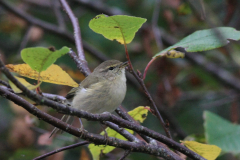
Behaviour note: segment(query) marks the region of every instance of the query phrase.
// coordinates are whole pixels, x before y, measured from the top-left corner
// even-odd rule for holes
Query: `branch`
[[[95,12],[96,14],[100,14],[100,13],[108,15],[122,15],[126,14],[129,15],[128,13],[124,12],[121,10],[115,7],[109,7],[105,5],[100,1],[95,1],[79,0],[74,0],[74,2],[78,3],[82,7],[90,9],[90,10]]]
[[[126,150],[124,154],[119,160],[123,160],[132,152],[130,150]]]
[[[140,143],[145,143],[141,141],[133,135],[126,130],[122,128],[120,128],[115,124],[111,122],[105,121],[103,121],[102,124],[104,124],[111,128],[112,129],[113,129],[122,135],[125,135],[123,136],[129,140],[129,141],[138,143],[142,142]]]
[[[80,59],[77,57],[75,52],[71,49],[70,50],[68,53],[68,55],[72,58],[80,72],[82,73],[86,73],[83,75],[87,76],[91,73],[87,65],[83,65]]]
[[[60,152],[66,150],[75,148],[81,146],[88,144],[90,143],[87,141],[83,141],[72,145],[71,145],[64,147],[61,148],[50,152],[35,158],[32,160],[39,160],[45,158],[49,156]]]
[[[53,10],[56,17],[59,28],[63,30],[66,30],[66,26],[65,23],[64,18],[61,13],[60,8],[60,2],[59,4],[58,0],[51,0],[50,3],[51,1],[51,6]]]
[[[61,30],[63,29],[58,27],[57,26],[43,21],[35,18],[30,15],[29,15],[21,10],[20,10],[16,8],[11,6],[7,3],[2,0],[0,0],[0,5],[1,5],[6,9],[10,11],[12,13],[23,19],[29,23],[36,26],[40,27],[46,31],[50,32],[56,35],[60,36],[65,39],[73,43],[75,43],[75,39],[74,39],[72,34],[69,32],[65,30]],[[90,71],[88,67],[87,68],[87,63],[85,59],[84,55],[82,56],[81,54],[81,58],[80,61],[82,66],[81,67],[85,69],[81,69],[82,73],[86,76],[90,73]],[[86,46],[86,50],[90,49],[89,48],[89,46]],[[94,54],[96,55],[102,53],[98,52]],[[84,42],[83,44],[85,47],[86,42]],[[78,47],[79,47],[79,45],[75,45]]]
[[[78,19],[76,18],[74,14],[65,0],[60,0],[61,3],[64,10],[65,10],[69,17],[73,26],[74,31],[74,35],[75,43],[77,49],[78,55],[79,60],[83,69],[82,70],[85,76],[88,76],[89,73],[91,73],[90,70],[87,65],[87,61],[86,61],[84,52],[82,47],[82,43],[81,36],[80,27],[78,23]]]
[[[2,80],[0,80],[0,84],[1,84],[7,87],[7,88],[11,88],[9,84],[6,82]]]
[[[145,85],[142,77],[140,72],[136,73],[132,65],[128,52],[127,47],[125,42],[124,44],[126,55],[127,60],[128,60],[130,71],[137,80],[143,89],[146,96],[149,100],[150,101],[155,112],[157,117],[159,120],[167,136],[167,137],[171,138],[171,136],[170,132],[166,126],[164,121],[156,105],[154,100],[152,98]]]
[[[196,159],[202,159],[202,157],[192,151],[170,139],[158,133],[147,128],[130,122],[122,119],[111,114],[103,114],[97,115],[91,114],[87,112],[78,110],[74,108],[65,106],[65,105],[52,101],[34,93],[21,84],[9,71],[3,64],[1,60],[0,61],[0,69],[6,76],[9,80],[10,80],[31,99],[40,104],[44,104],[48,106],[51,106],[52,108],[57,110],[57,111],[65,114],[74,115],[80,118],[85,118],[89,120],[96,121],[104,122],[105,121],[110,121],[115,123],[121,126],[122,127],[131,129],[135,131],[153,138],[158,140],[177,150],[190,157]],[[78,136],[83,135],[83,138],[90,141],[88,135],[87,137],[85,132],[80,132],[77,130],[74,131],[74,127],[71,126],[45,113],[41,115],[45,121],[59,128],[60,129],[65,131],[69,133],[69,130],[72,130],[71,134]],[[32,104],[32,108],[27,110],[34,115],[39,117],[40,118],[38,114],[37,113],[41,110],[39,110],[35,107]],[[7,96],[4,94],[8,93],[12,93],[6,90],[2,90],[2,95]],[[53,119],[55,119],[57,123],[53,123]],[[63,128],[65,124],[67,127]],[[111,143],[108,142],[109,146]],[[98,142],[94,141],[96,145],[96,143]]]
[[[159,50],[162,50],[163,46],[161,38],[161,33],[158,29],[158,25],[157,25],[160,13],[161,0],[155,0],[155,5],[152,17],[152,29],[153,33],[157,46]]]
[[[70,32],[63,30],[55,25],[53,25],[44,21],[37,19],[17,8],[11,6],[7,3],[2,0],[0,0],[0,5],[1,5],[12,13],[26,21],[32,24],[42,28],[44,30],[54,34],[60,37],[73,43],[75,43],[73,36]],[[97,50],[89,44],[88,43],[83,41],[83,46],[85,50],[93,55],[93,56],[102,61],[109,59],[108,57],[107,57],[101,52]],[[127,72],[127,76],[128,82],[129,82],[139,89],[139,86],[135,79],[132,78],[134,77],[128,76],[128,74]],[[178,126],[178,125],[176,122],[176,120],[172,121],[170,120],[174,119],[174,116],[170,116],[172,117],[168,119],[171,125]],[[187,135],[186,134],[182,132],[178,132],[178,130],[175,131],[182,137],[184,137]],[[161,111],[163,113],[168,117],[170,113],[166,113],[166,109]],[[170,38],[169,35],[165,35],[161,37],[163,38],[167,38],[171,40],[171,36]],[[85,70],[81,65],[77,66],[80,67],[80,71]],[[75,63],[79,63],[75,61],[78,61],[77,58],[74,58]],[[98,5],[96,6],[95,4],[95,7],[100,7],[100,8],[102,7]],[[81,0],[79,0],[83,3],[85,1]],[[86,76],[89,73],[85,73]],[[102,8],[106,8],[108,7],[104,7]]]
[[[70,8],[68,4],[65,0],[60,0],[61,3],[64,11],[66,12],[70,19],[73,26],[74,31],[74,35],[75,43],[77,50],[78,54],[78,58],[82,61],[86,61],[85,58],[84,52],[82,46],[81,34],[80,30],[80,26],[78,24],[78,20],[75,16],[71,9]]]
[[[161,149],[160,151],[159,148],[153,145],[147,145],[143,143],[139,143],[126,141],[110,137],[107,138],[107,139],[103,136],[96,134],[90,133],[86,131],[82,130],[83,131],[79,131],[79,129],[68,124],[62,121],[43,112],[22,98],[16,95],[1,87],[0,88],[0,95],[3,96],[26,109],[26,110],[40,119],[44,120],[44,121],[57,127],[64,131],[76,136],[79,137],[81,136],[84,139],[95,144],[101,145],[105,145],[107,143],[108,145],[120,148],[127,150],[130,150],[134,152],[140,152],[149,154],[166,158],[168,160],[182,160],[176,154],[169,150]]]
[[[120,107],[118,107],[115,111],[119,116],[126,120],[130,122],[132,122],[138,125],[140,124],[132,118],[123,108],[121,105]],[[157,145],[157,141],[151,138],[141,134],[139,134],[145,141],[151,144]]]
[[[31,29],[34,27],[31,25],[29,25],[26,30],[21,42],[18,52],[18,53],[22,52],[20,51],[25,48],[29,40],[30,35],[31,33]]]

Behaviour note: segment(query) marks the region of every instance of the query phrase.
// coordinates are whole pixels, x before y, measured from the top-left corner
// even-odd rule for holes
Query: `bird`
[[[92,73],[87,76],[80,84],[79,87],[74,88],[70,90],[70,92],[66,95],[66,99],[72,101],[71,106],[76,109],[85,111],[89,113],[96,114],[100,114],[106,112],[112,112],[121,104],[125,97],[127,88],[126,85],[126,81],[125,68],[128,64],[128,62],[121,62],[117,60],[107,60],[102,63],[94,69]],[[73,119],[72,116],[63,116],[61,120],[64,121],[69,122],[70,119]],[[55,127],[50,136],[50,137],[59,130]],[[80,120],[81,130],[83,126]]]

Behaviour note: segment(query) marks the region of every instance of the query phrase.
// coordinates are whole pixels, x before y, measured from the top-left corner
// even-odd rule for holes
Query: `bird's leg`
[[[104,132],[104,137],[106,140],[105,148],[107,146],[108,140],[108,135],[105,129],[102,124],[100,124]]]
[[[80,140],[82,138],[84,127],[82,123],[81,118],[79,118],[80,126],[80,130],[78,130],[82,132],[82,133],[80,137]]]

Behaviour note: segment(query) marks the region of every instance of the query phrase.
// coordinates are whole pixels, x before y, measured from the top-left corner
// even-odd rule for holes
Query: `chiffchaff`
[[[95,68],[93,72],[81,82],[80,87],[74,88],[67,94],[66,99],[72,99],[72,107],[81,110],[89,112],[89,113],[98,114],[105,112],[113,112],[122,102],[125,96],[126,92],[126,85],[125,66],[129,63],[125,62],[123,63],[117,60],[107,60],[99,65],[99,66]],[[51,135],[59,130],[55,128]],[[70,116],[69,116],[66,121],[69,121]],[[64,120],[64,117],[61,119]]]

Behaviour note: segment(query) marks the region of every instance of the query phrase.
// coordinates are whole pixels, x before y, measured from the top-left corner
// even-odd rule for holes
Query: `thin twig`
[[[84,51],[82,47],[82,43],[81,36],[80,27],[78,23],[78,19],[75,16],[68,4],[65,0],[60,0],[61,3],[63,8],[66,12],[70,19],[73,26],[74,32],[75,45],[76,45],[78,56],[81,61],[86,61],[85,58]]]
[[[61,102],[67,101],[66,100],[66,98],[62,96],[48,93],[42,93],[43,96],[54,101]]]
[[[167,127],[166,129],[165,123],[155,103],[147,89],[143,81],[142,77],[139,76],[141,75],[137,75],[137,74],[134,70],[133,66],[132,66],[128,52],[126,44],[124,44],[126,56],[128,60],[130,71],[140,84],[143,89],[145,94],[151,103],[156,114],[156,115],[160,122],[167,136],[167,137],[171,138],[171,136],[170,131],[169,131]]]
[[[115,111],[118,115],[124,119],[134,123],[137,125],[139,125],[139,123],[134,120],[124,109],[121,105],[120,107],[118,107]],[[145,141],[151,144],[157,145],[157,141],[156,140],[146,136],[142,134],[139,134]]]
[[[100,13],[105,14],[110,16],[111,15],[129,15],[128,13],[124,12],[118,8],[114,7],[110,7],[106,6],[103,2],[99,1],[95,1],[81,0],[74,0],[74,2],[78,3],[82,8],[83,6],[85,10],[86,8],[91,10],[92,11],[93,11],[98,14]]]
[[[82,71],[82,73],[86,76],[90,73],[90,69],[88,68],[87,61],[86,62],[84,51],[82,46],[82,42],[80,28],[78,21],[78,20],[75,16],[68,4],[65,0],[60,0],[61,3],[64,10],[65,10],[69,17],[73,26],[74,32],[74,37],[75,43],[77,50],[79,60],[81,64],[82,68],[85,68]]]
[[[52,0],[50,1],[55,15],[56,16],[59,28],[63,30],[66,30],[66,27],[63,16],[62,15],[60,9],[60,2],[59,4],[58,0]]]
[[[77,67],[81,73],[86,73],[83,75],[87,76],[91,73],[88,67],[89,66],[83,66],[80,60],[76,55],[74,51],[71,49],[70,50],[68,53],[68,54],[74,61]]]
[[[42,155],[33,159],[34,160],[39,160],[45,158],[49,156],[60,152],[66,150],[75,148],[81,146],[88,144],[90,143],[87,141],[83,141],[72,145],[66,146],[59,149],[57,149],[48,153]]]
[[[131,150],[126,150],[124,154],[119,160],[124,160],[131,152]]]
[[[30,34],[31,34],[31,30],[33,27],[33,26],[31,23],[27,28],[21,42],[18,53],[20,53],[22,49],[24,49],[26,46],[29,40]]]
[[[123,136],[129,140],[129,141],[138,143],[142,142],[140,143],[145,143],[141,141],[136,137],[130,133],[126,130],[122,128],[120,128],[115,124],[111,122],[105,121],[103,121],[102,124],[104,124],[113,129],[122,135],[125,135]]]
[[[163,48],[163,46],[161,38],[161,33],[159,29],[158,31],[158,24],[157,26],[160,11],[161,1],[162,0],[155,0],[155,5],[153,14],[152,19],[152,28],[153,34],[155,38],[155,40],[159,50],[162,50]]]
[[[11,88],[10,85],[6,82],[2,80],[0,80],[0,84],[1,84],[9,88]]]

